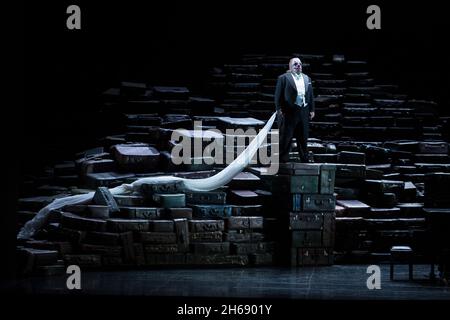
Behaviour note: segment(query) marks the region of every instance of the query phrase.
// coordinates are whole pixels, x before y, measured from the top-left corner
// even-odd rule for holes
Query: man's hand
[[[310,112],[310,119],[312,120],[314,117],[315,116],[315,112]]]
[[[283,116],[283,112],[280,108],[278,111],[277,109],[277,116],[280,116],[278,117]]]

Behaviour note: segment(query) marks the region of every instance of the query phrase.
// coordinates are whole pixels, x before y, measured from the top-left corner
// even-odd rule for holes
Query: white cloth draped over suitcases
[[[126,184],[110,189],[111,194],[116,195],[125,194],[129,194],[140,189],[143,184],[161,183],[167,183],[179,181],[183,184],[185,190],[196,191],[208,191],[216,189],[225,185],[229,182],[248,165],[264,141],[273,124],[277,114],[275,112],[248,146],[234,161],[221,171],[211,177],[200,179],[189,179],[171,176],[164,176],[150,177],[139,179],[130,184]],[[94,195],[94,191],[86,194],[70,196],[57,199],[39,211],[36,216],[25,224],[18,234],[17,239],[29,239],[42,227],[47,223],[51,211],[60,209],[69,205],[82,204],[90,202]]]

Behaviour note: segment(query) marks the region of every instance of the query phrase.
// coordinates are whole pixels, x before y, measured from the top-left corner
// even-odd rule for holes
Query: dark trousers
[[[296,138],[299,155],[301,162],[308,162],[307,141],[309,134],[309,108],[299,108],[292,112],[284,113],[279,120],[279,142],[280,162],[288,162],[291,143],[292,138]]]

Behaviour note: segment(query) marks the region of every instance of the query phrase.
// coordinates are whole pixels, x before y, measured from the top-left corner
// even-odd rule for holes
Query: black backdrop
[[[209,67],[231,60],[243,53],[343,53],[353,57],[368,56],[378,77],[401,84],[405,90],[423,98],[433,98],[443,105],[448,106],[448,77],[449,52],[445,45],[449,27],[444,8],[436,3],[418,4],[404,1],[395,5],[380,3],[382,30],[367,30],[366,25],[366,9],[370,2],[324,1],[168,1],[160,3],[154,1],[138,2],[126,1],[95,3],[77,0],[53,4],[38,3],[26,6],[25,53],[25,104],[21,121],[25,129],[23,133],[32,151],[37,146],[46,150],[40,156],[52,159],[55,152],[65,154],[61,147],[63,141],[71,145],[70,153],[90,137],[90,115],[95,107],[93,100],[96,94],[122,80],[137,80],[157,84],[187,84],[194,88],[200,88]],[[82,29],[78,31],[66,29],[66,9],[69,4],[78,4],[81,8]]]
[[[37,1],[23,5],[24,49],[24,61],[19,68],[24,70],[23,107],[13,111],[15,131],[10,131],[8,139],[13,145],[9,151],[16,155],[6,175],[11,183],[7,213],[2,217],[8,225],[8,232],[1,235],[9,240],[1,243],[13,244],[14,233],[14,209],[18,187],[24,173],[33,167],[33,162],[39,166],[60,156],[70,156],[88,143],[93,133],[91,116],[95,110],[95,97],[106,88],[116,85],[120,80],[137,80],[157,84],[185,84],[199,89],[209,67],[233,60],[243,53],[263,53],[288,54],[292,52],[311,53],[342,53],[354,57],[368,57],[377,76],[386,81],[401,84],[404,90],[420,98],[431,98],[438,101],[447,113],[449,104],[449,51],[447,47],[449,26],[447,15],[441,1],[414,2],[402,1],[387,3],[376,2],[381,8],[382,30],[370,30],[366,29],[366,8],[371,3],[363,1],[352,3],[348,1],[209,1],[126,1],[108,2],[72,0],[52,3]],[[81,7],[81,30],[66,30],[66,7],[74,3]],[[14,251],[10,248],[8,261],[12,261]]]
[[[167,76],[168,71],[176,72],[176,78],[183,82],[195,81],[202,74],[191,72],[206,65],[219,62],[242,53],[255,52],[273,53],[286,52],[352,52],[377,57],[388,72],[396,64],[399,73],[407,71],[437,71],[443,59],[448,57],[444,51],[449,26],[445,8],[441,5],[428,1],[426,5],[400,1],[395,4],[380,4],[382,15],[382,30],[370,31],[365,28],[367,2],[354,3],[341,1],[328,2],[322,1],[207,1],[171,1],[164,2],[150,1],[133,4],[130,0],[112,4],[105,2],[94,6],[91,2],[76,0],[55,5],[39,3],[25,6],[26,15],[25,48],[27,71],[31,84],[35,86],[40,79],[45,79],[55,86],[54,77],[61,79],[60,85],[74,85],[81,81],[89,82],[89,86],[105,86],[124,76],[141,77],[157,81],[173,81],[173,75]],[[78,3],[82,11],[82,31],[67,30],[65,26],[67,4]],[[183,72],[178,72],[180,66],[171,64],[174,58],[182,59]]]

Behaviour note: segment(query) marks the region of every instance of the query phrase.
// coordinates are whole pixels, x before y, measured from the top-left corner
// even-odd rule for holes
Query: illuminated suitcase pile
[[[138,195],[108,197],[105,189],[143,177],[170,173],[181,177],[198,178],[207,177],[221,170],[227,164],[205,163],[206,154],[192,155],[187,163],[174,165],[172,151],[181,143],[173,139],[174,129],[184,128],[184,138],[194,138],[199,134],[223,141],[224,154],[235,156],[240,152],[235,145],[227,145],[239,137],[238,133],[226,133],[225,129],[259,129],[274,111],[273,98],[277,76],[286,71],[290,56],[245,55],[240,60],[214,68],[206,81],[206,93],[191,92],[187,87],[152,86],[145,83],[125,82],[104,92],[100,115],[104,136],[91,144],[93,148],[77,154],[71,159],[58,162],[24,181],[19,202],[18,222],[20,227],[53,198],[95,190],[109,201],[96,200],[91,204],[67,208],[52,215],[46,228],[34,240],[19,245],[19,259],[25,273],[37,271],[49,274],[61,271],[64,263],[96,266],[207,265],[250,265],[289,261],[293,265],[330,264],[334,260],[341,263],[373,261],[386,254],[391,245],[411,245],[416,252],[426,255],[431,241],[445,252],[443,237],[429,238],[430,230],[441,230],[438,225],[449,216],[449,117],[439,116],[439,107],[435,102],[410,99],[395,85],[379,82],[372,77],[368,62],[348,59],[341,55],[301,55],[304,71],[313,79],[317,115],[312,122],[308,147],[312,159],[321,166],[294,164],[282,166],[277,176],[263,176],[257,163],[222,189],[207,193],[188,193],[169,186],[159,192],[144,189]],[[323,173],[335,167],[335,189],[323,191]],[[220,129],[221,133],[205,133],[209,129]],[[273,143],[269,138],[266,145],[270,151]],[[293,151],[290,159],[295,161],[297,153]]]

